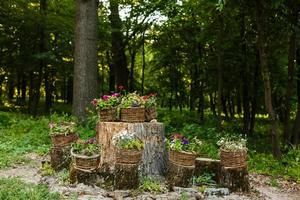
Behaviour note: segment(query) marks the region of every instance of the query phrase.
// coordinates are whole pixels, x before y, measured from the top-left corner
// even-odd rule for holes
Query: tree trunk
[[[86,114],[85,109],[89,104],[92,98],[96,97],[98,85],[98,77],[97,54],[97,28],[98,30],[97,21],[98,17],[97,12],[97,0],[76,0],[76,16],[75,39],[74,71],[73,90],[73,104],[72,111],[75,116],[77,116],[80,121],[86,120]]]
[[[147,175],[163,175],[166,170],[166,155],[164,139],[165,139],[164,132],[164,125],[161,123],[134,123],[112,122],[100,122],[97,126],[97,138],[102,148],[101,151],[101,166],[105,168],[107,167],[114,172],[116,159],[115,155],[116,151],[116,148],[113,144],[112,140],[113,136],[125,131],[126,131],[130,134],[134,134],[144,142],[144,147],[142,160],[141,169],[142,174]]]
[[[214,116],[217,116],[215,107],[215,103],[213,95],[213,93],[211,93],[209,94],[210,102],[210,109],[212,112]]]
[[[291,15],[291,19],[292,31],[289,40],[288,64],[288,76],[287,81],[285,98],[284,115],[283,119],[284,121],[284,137],[286,142],[289,143],[291,138],[290,121],[291,101],[292,93],[293,93],[294,73],[294,69],[296,50],[296,27],[298,16],[298,11],[294,9]]]
[[[136,46],[134,44],[131,48],[131,50],[129,52],[131,60],[130,67],[129,82],[129,91],[132,92],[134,91],[134,70],[135,64],[136,52],[136,48],[135,50]],[[135,38],[132,39],[135,40]]]
[[[121,31],[121,20],[119,16],[119,0],[110,0],[110,10],[111,14],[110,16],[111,28],[112,50],[112,61],[113,65],[115,68],[116,81],[117,85],[122,85],[128,88],[128,78],[129,72],[127,68],[127,61],[125,53],[125,49],[123,39],[123,35]]]
[[[297,112],[295,121],[293,127],[293,129],[292,134],[293,132],[292,139],[292,143],[296,145],[299,145],[300,139],[300,50],[298,47],[296,56],[297,66],[297,101],[298,99],[297,108]]]
[[[243,3],[241,3],[240,8],[240,34],[241,46],[242,58],[241,65],[241,69],[243,69],[242,75],[243,79],[243,126],[243,130],[244,134],[248,135],[250,130],[250,112],[249,99],[249,95],[248,90],[249,92],[249,87],[248,80],[249,80],[248,76],[249,72],[247,58],[247,47],[245,35],[245,16]]]
[[[259,58],[259,53],[257,50],[256,55],[256,60],[254,72],[253,83],[253,92],[251,100],[251,117],[250,126],[249,135],[252,135],[254,131],[255,121],[255,119],[257,107],[258,89],[257,89],[259,86],[259,69],[260,65]]]
[[[256,1],[256,14],[257,36],[257,45],[259,50],[259,54],[261,67],[261,71],[264,84],[264,88],[265,104],[269,117],[269,120],[271,124],[271,131],[270,129],[272,140],[272,146],[273,154],[276,158],[280,158],[281,156],[280,144],[278,130],[278,124],[275,111],[274,112],[272,101],[272,95],[271,97],[272,91],[271,92],[270,74],[269,69],[267,61],[266,44],[265,32],[263,23],[265,19],[264,20],[263,11],[263,7],[262,3],[264,3],[257,0]]]
[[[142,45],[142,77],[141,92],[143,96],[144,93],[144,87],[145,71],[146,64],[145,61],[145,32],[143,32],[142,39],[143,40]]]
[[[218,124],[218,128],[221,129],[222,119],[222,115],[221,117],[222,111],[223,108],[224,110],[224,106],[222,106],[223,88],[223,71],[222,67],[223,61],[223,50],[222,46],[223,40],[223,31],[224,33],[223,26],[223,18],[222,13],[218,13],[219,28],[218,35],[218,41],[217,46],[218,50],[217,55],[217,63],[218,75],[217,73],[218,79],[218,87],[217,106],[217,110]]]

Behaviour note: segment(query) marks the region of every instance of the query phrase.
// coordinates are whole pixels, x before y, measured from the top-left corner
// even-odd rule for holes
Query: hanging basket
[[[146,121],[150,121],[157,118],[157,113],[156,108],[157,107],[153,106],[149,108],[146,108],[145,111],[145,119]]]
[[[110,121],[112,122],[116,120],[116,108],[111,108],[102,110],[99,111],[100,121],[103,122],[110,122]]]
[[[70,144],[74,142],[78,139],[78,136],[74,133],[72,133],[67,135],[61,134],[59,134],[51,135],[51,138],[53,146],[65,146]]]
[[[169,161],[175,164],[185,166],[194,166],[195,164],[195,160],[197,156],[195,153],[188,152],[182,151],[178,151],[170,150],[169,153]]]
[[[116,154],[116,163],[131,164],[137,164],[141,162],[142,158],[142,151],[135,150],[121,149],[117,149]]]
[[[137,107],[133,107],[135,108],[121,108],[121,121],[126,122],[144,122],[145,120],[145,108]]]
[[[246,167],[247,165],[246,159],[247,157],[247,152],[246,150],[236,151],[229,151],[222,149],[220,149],[221,165],[225,167],[239,168]]]
[[[95,170],[99,168],[100,160],[100,154],[98,154],[90,156],[83,155],[74,153],[73,149],[71,149],[71,153],[73,160],[73,164],[75,168],[79,170],[84,171],[90,172]]]

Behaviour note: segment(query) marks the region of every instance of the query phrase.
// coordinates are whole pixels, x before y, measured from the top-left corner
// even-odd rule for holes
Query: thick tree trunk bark
[[[290,121],[291,101],[292,93],[293,93],[294,73],[295,58],[296,52],[296,27],[298,16],[298,11],[294,10],[292,14],[291,19],[292,31],[289,40],[288,64],[288,75],[286,89],[285,99],[284,114],[284,119],[283,117],[284,123],[284,137],[286,142],[289,143],[291,138]]]
[[[222,119],[222,115],[221,117],[222,112],[222,108],[224,111],[224,107],[222,106],[223,88],[223,71],[222,67],[223,57],[223,50],[222,46],[223,40],[223,31],[224,33],[223,26],[223,17],[221,13],[219,13],[218,16],[219,25],[218,38],[218,42],[217,46],[218,50],[217,55],[217,60],[218,78],[218,89],[217,104],[217,108],[218,124],[218,128],[221,129]]]
[[[164,125],[161,123],[134,123],[112,122],[100,122],[97,126],[97,135],[98,141],[102,147],[101,152],[101,166],[110,170],[113,171],[115,170],[116,157],[115,156],[116,149],[112,142],[112,137],[122,132],[126,131],[130,134],[134,134],[141,139],[144,143],[144,147],[142,160],[141,169],[142,174],[147,175],[163,175],[166,170],[166,153],[164,139]]]
[[[77,116],[80,121],[86,120],[86,114],[85,109],[89,104],[92,98],[96,97],[97,93],[98,83],[97,51],[97,21],[98,17],[97,13],[98,1],[94,0],[76,0],[76,16],[75,39],[74,71],[73,90],[73,105],[72,110],[74,115]]]
[[[269,119],[271,126],[271,131],[270,129],[272,140],[272,146],[273,154],[276,158],[280,158],[281,156],[280,143],[279,139],[278,126],[278,121],[276,117],[276,114],[273,107],[272,100],[272,93],[270,79],[270,74],[268,65],[267,60],[266,45],[266,41],[263,22],[264,22],[263,9],[263,3],[258,0],[256,0],[256,13],[257,35],[257,45],[259,50],[259,54],[261,67],[261,71],[264,84],[264,88],[265,104],[269,117]]]
[[[128,78],[129,72],[127,66],[127,61],[125,53],[125,48],[123,40],[123,35],[121,31],[121,20],[119,16],[119,0],[110,0],[110,10],[111,14],[110,16],[111,28],[112,50],[112,62],[115,68],[116,81],[117,85],[122,85],[128,88]]]

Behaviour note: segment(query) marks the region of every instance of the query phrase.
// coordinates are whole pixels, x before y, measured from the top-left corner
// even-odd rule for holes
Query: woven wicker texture
[[[121,111],[121,121],[126,122],[144,122],[145,120],[145,108],[142,108],[138,107],[136,108],[122,108]]]
[[[105,109],[100,111],[99,113],[100,117],[100,121],[102,122],[106,122],[115,121],[116,119],[116,108],[111,108],[109,109]]]
[[[243,167],[247,166],[246,158],[247,156],[247,152],[245,151],[228,151],[221,149],[220,152],[221,161],[221,165],[225,167],[229,167],[236,168]]]
[[[197,156],[196,154],[188,152],[180,151],[176,151],[170,150],[169,153],[169,161],[175,164],[185,166],[194,166],[195,164],[195,160]]]
[[[65,146],[70,144],[71,143],[75,142],[78,138],[78,136],[74,133],[66,135],[52,135],[51,138],[53,146]]]
[[[146,108],[145,111],[145,120],[148,121],[152,121],[150,120],[155,119],[157,118],[157,114],[156,107],[154,106],[150,108]]]
[[[141,162],[142,158],[142,151],[133,150],[121,149],[117,149],[116,154],[116,161],[117,163],[130,164],[136,164]]]
[[[100,163],[100,154],[91,156],[87,156],[74,153],[72,149],[71,152],[71,154],[73,158],[73,163],[75,168],[84,170],[88,170],[92,171],[98,168]]]

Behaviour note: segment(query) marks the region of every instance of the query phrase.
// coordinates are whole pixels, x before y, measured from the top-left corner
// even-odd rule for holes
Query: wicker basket
[[[195,164],[195,160],[197,156],[196,154],[188,152],[182,151],[178,151],[170,150],[169,153],[169,161],[175,164],[185,166],[194,166]]]
[[[99,168],[100,160],[100,154],[97,154],[92,156],[88,156],[74,153],[73,149],[71,149],[71,154],[73,158],[73,164],[75,168],[84,171],[91,171],[95,170]]]
[[[51,135],[51,138],[53,146],[65,146],[70,144],[74,142],[78,139],[78,136],[74,133],[72,133],[67,135],[61,134]]]
[[[157,117],[157,113],[156,108],[154,105],[153,107],[147,108],[145,110],[145,120],[147,121],[151,121],[152,119],[156,119]]]
[[[116,108],[112,108],[108,109],[100,110],[99,114],[100,116],[100,121],[103,122],[115,121],[116,119]]]
[[[242,167],[240,168],[247,166],[246,158],[247,156],[247,151],[227,151],[223,149],[220,149],[221,165],[225,167],[232,167],[237,168]]]
[[[141,162],[142,158],[142,151],[135,150],[121,149],[117,149],[116,154],[116,161],[117,163],[130,164],[136,164]]]
[[[135,108],[121,108],[121,121],[126,122],[144,122],[145,120],[145,108],[137,107]]]

